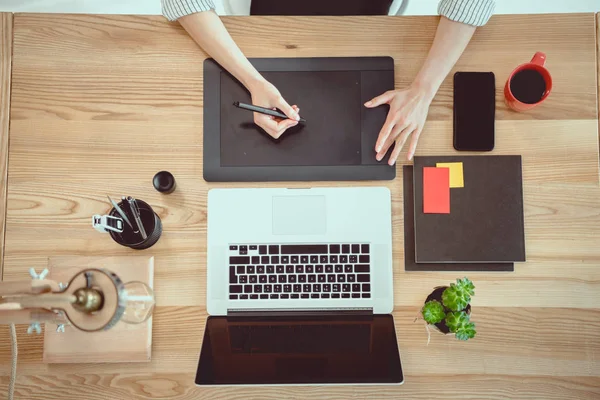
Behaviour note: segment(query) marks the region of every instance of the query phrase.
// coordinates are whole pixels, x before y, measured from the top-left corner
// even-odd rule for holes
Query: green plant
[[[469,304],[474,293],[475,286],[467,277],[456,280],[456,283],[451,283],[449,287],[444,290],[442,294],[442,302],[435,300],[428,301],[423,307],[421,311],[424,320],[429,324],[437,324],[444,321],[450,332],[455,334],[456,338],[460,340],[467,340],[476,336],[475,324],[470,321],[470,316],[465,310]]]

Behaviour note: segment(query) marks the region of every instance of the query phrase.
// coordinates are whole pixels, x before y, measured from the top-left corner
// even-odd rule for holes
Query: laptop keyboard
[[[229,246],[229,300],[286,299],[334,299],[371,298],[370,265],[370,245],[366,244],[346,244],[305,244],[301,245],[285,244],[238,244]]]

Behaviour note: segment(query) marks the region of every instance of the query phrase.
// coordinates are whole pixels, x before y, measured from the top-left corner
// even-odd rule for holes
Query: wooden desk
[[[0,13],[0,280],[2,280],[3,270],[4,241],[6,209],[8,161],[9,126],[11,81],[12,51],[13,29],[13,15],[10,13]]]
[[[202,63],[205,55],[177,24],[170,24],[160,17],[41,15],[15,15],[8,211],[4,279],[26,278],[29,266],[43,268],[49,255],[139,254],[120,247],[90,228],[90,215],[108,211],[105,195],[130,194],[150,202],[161,216],[166,231],[157,245],[143,253],[156,256],[155,288],[158,302],[154,320],[153,363],[147,364],[49,366],[42,364],[42,336],[25,336],[23,326],[19,327],[20,352],[17,391],[23,398],[114,398],[242,399],[323,398],[406,398],[567,399],[600,397],[600,198],[598,166],[595,15],[496,16],[478,32],[454,70],[495,71],[497,83],[497,154],[523,154],[527,263],[517,265],[515,273],[468,273],[477,286],[473,314],[479,336],[467,343],[435,335],[428,346],[424,325],[412,322],[430,289],[464,275],[460,273],[404,273],[401,174],[392,182],[361,182],[356,185],[387,185],[393,192],[395,320],[407,383],[399,387],[357,387],[195,388],[193,382],[205,321],[206,198],[208,189],[226,185],[205,183],[202,178]],[[229,17],[223,20],[248,57],[268,57],[392,55],[395,59],[397,88],[409,84],[430,47],[438,17],[284,18]],[[545,104],[527,113],[513,113],[504,106],[501,89],[511,70],[539,50],[546,51],[555,82],[554,92]],[[452,72],[436,97],[417,154],[452,154]],[[162,168],[174,172],[179,189],[167,197],[152,190],[151,177]],[[9,348],[7,330],[0,328],[0,375],[8,375]],[[0,391],[6,390],[7,378],[0,378]],[[229,186],[279,186],[261,183]]]

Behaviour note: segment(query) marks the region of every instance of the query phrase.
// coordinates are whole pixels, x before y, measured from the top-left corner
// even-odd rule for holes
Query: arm
[[[475,31],[476,27],[462,22],[457,22],[449,18],[456,18],[466,22],[473,21],[485,23],[493,10],[493,0],[475,0],[469,1],[449,0],[440,3],[440,12],[446,8],[446,13],[441,18],[431,48],[425,61],[410,87],[403,90],[395,90],[389,91],[367,102],[365,106],[370,108],[389,103],[390,109],[386,121],[380,132],[375,148],[377,160],[381,160],[395,142],[395,146],[388,163],[394,165],[408,137],[412,135],[407,157],[410,161],[415,153],[418,140],[426,120],[430,103],[444,80],[462,54]],[[483,10],[478,14],[473,12],[479,8]],[[488,16],[482,20],[484,15]],[[488,14],[484,14],[486,9]]]
[[[204,11],[200,7],[205,3],[200,3],[199,0],[184,0],[185,6],[179,9],[191,11],[193,13],[171,14],[167,13],[170,5],[174,11],[180,2],[172,0],[163,0],[163,11],[169,19],[177,19],[197,44],[245,86],[251,94],[253,104],[265,107],[281,109],[290,119],[280,121],[266,115],[254,113],[254,122],[260,126],[270,135],[277,138],[288,128],[297,124],[299,110],[296,106],[292,107],[285,101],[277,89],[262,76],[247,59],[232,38],[216,13],[211,9]],[[200,8],[193,8],[197,4]]]

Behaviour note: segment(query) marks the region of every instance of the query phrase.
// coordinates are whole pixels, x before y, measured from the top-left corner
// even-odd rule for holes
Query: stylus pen
[[[289,119],[285,114],[279,111],[266,108],[250,104],[246,104],[241,102],[234,102],[233,105],[241,109],[264,114],[276,117],[283,119]],[[304,122],[305,124],[306,120],[300,117],[299,122]]]

